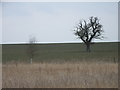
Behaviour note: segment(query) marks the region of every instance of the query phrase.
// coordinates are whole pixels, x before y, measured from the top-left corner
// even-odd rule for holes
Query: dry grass
[[[0,62],[0,89],[2,89],[2,64]]]
[[[78,62],[74,63],[70,63],[66,62],[67,63],[42,63],[26,64],[22,63],[16,64],[5,64],[1,67],[3,67],[2,87],[5,88],[117,88],[118,86],[118,65],[113,63],[89,63],[81,62],[83,63]]]

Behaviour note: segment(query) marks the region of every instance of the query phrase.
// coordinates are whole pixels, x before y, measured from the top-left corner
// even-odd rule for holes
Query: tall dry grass
[[[2,89],[2,63],[0,61],[0,89]]]
[[[114,63],[97,63],[93,62],[91,63],[81,62],[71,63],[68,62],[64,63],[41,63],[27,64],[23,63],[13,64],[4,64],[2,67],[3,71],[2,75],[2,87],[5,88],[117,88],[118,86],[118,65]]]

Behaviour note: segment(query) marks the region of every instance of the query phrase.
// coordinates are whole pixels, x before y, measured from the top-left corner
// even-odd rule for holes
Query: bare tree
[[[28,46],[27,50],[30,61],[31,65],[32,64],[34,56],[36,55],[37,49],[36,42],[36,38],[34,37],[30,37]]]
[[[91,44],[93,39],[101,39],[104,37],[102,36],[103,30],[102,26],[99,22],[99,19],[97,17],[93,17],[93,16],[89,18],[88,22],[84,20],[79,22],[79,23],[76,27],[74,31],[75,31],[75,35],[78,36],[79,40],[80,39],[85,43],[86,47],[86,51],[88,52],[92,51],[90,50],[90,46]]]

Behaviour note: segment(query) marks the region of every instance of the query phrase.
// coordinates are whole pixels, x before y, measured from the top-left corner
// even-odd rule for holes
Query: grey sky
[[[30,2],[24,3],[26,2],[19,2],[17,3],[2,3],[2,23],[3,29],[2,27],[3,32],[2,33],[2,43],[11,43],[24,42],[28,42],[29,38],[31,35],[36,37],[37,41],[42,42],[76,42],[80,41],[77,37],[73,35],[73,30],[75,26],[79,21],[79,20],[83,19],[87,20],[89,17],[93,16],[97,16],[100,20],[100,21],[103,26],[105,33],[104,31],[104,35],[106,38],[102,41],[118,41],[118,3],[116,2],[83,2],[85,3],[79,2],[74,2],[76,3],[70,2],[63,3],[57,2],[58,3],[50,2],[51,3],[47,2],[46,3],[40,2],[35,2],[37,3]]]

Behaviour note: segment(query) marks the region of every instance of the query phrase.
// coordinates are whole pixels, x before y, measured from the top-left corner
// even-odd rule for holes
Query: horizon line
[[[77,41],[64,41],[66,42],[62,41],[64,42],[35,42],[35,44],[51,44],[64,43],[83,43],[85,42]],[[1,44],[29,44],[29,42],[8,42],[6,43],[0,43]],[[93,43],[97,43],[110,42],[120,42],[120,41],[97,41],[95,42],[90,42]]]

